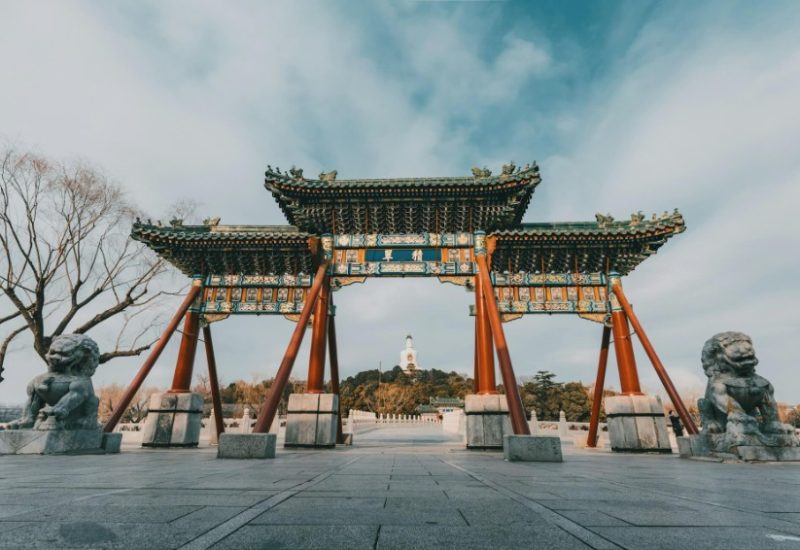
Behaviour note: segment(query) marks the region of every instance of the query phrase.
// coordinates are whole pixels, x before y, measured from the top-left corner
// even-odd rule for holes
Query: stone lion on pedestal
[[[780,422],[774,396],[774,389],[769,381],[755,373],[755,368],[758,363],[750,336],[737,332],[724,332],[714,336],[705,343],[702,352],[702,363],[708,382],[704,398],[697,402],[703,425],[703,432],[707,437],[712,450],[724,453],[737,446],[768,446],[772,447],[793,446],[800,444],[794,433],[794,428]]]
[[[97,345],[90,337],[80,334],[72,334],[56,337],[53,341],[46,355],[48,366],[48,372],[34,378],[27,386],[28,399],[21,418],[7,425],[7,429],[62,430],[94,430],[98,428],[97,416],[99,401],[94,392],[91,377],[95,372],[99,362],[99,350]]]

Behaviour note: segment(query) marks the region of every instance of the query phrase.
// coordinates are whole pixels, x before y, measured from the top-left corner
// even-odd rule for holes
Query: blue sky
[[[799,354],[794,343],[800,331],[797,246],[800,235],[800,159],[796,151],[800,138],[800,6],[796,3],[696,2],[202,2],[5,2],[0,9],[0,61],[5,72],[0,91],[0,137],[60,158],[82,157],[101,166],[126,188],[130,197],[155,218],[177,199],[196,197],[201,215],[221,216],[224,223],[283,223],[283,218],[261,182],[266,164],[304,167],[309,174],[336,168],[342,178],[468,174],[471,166],[538,160],[543,177],[525,221],[591,220],[598,210],[623,218],[640,209],[648,213],[681,208],[689,228],[628,277],[625,288],[678,386],[693,391],[704,384],[698,356],[705,339],[722,330],[741,330],[753,335],[763,374],[775,382],[778,399],[800,402]],[[472,295],[433,281],[390,280],[349,287],[336,294],[342,373],[394,363],[406,333],[414,334],[422,366],[469,372],[472,358],[471,321],[465,314]],[[593,380],[600,335],[599,326],[575,318],[531,317],[505,325],[517,373],[523,377],[541,369],[556,371],[562,380]],[[223,381],[273,375],[293,325],[279,318],[235,319],[214,326]],[[16,402],[37,363],[23,345],[9,359],[0,401]],[[130,380],[138,362],[122,360],[101,367],[97,382]],[[153,383],[168,384],[177,346],[172,345],[153,374]],[[643,385],[654,392],[659,387],[642,351],[638,353]],[[295,369],[302,378],[308,351],[304,348]]]

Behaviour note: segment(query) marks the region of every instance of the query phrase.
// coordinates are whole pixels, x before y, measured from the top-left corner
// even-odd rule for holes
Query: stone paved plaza
[[[213,448],[186,450],[145,450],[124,446],[123,454],[106,456],[0,456],[0,549],[25,548],[188,548],[192,549],[289,548],[437,548],[478,549],[495,548],[659,548],[800,549],[800,465],[740,465],[681,460],[674,456],[626,456],[565,446],[564,464],[504,463],[501,453],[465,451],[457,437],[442,433],[440,425],[389,426],[358,435],[355,447],[324,451],[279,450],[278,459],[262,461],[217,460]]]

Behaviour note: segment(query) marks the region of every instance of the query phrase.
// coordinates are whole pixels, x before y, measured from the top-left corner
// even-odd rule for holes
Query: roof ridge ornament
[[[221,217],[208,217],[210,218],[206,218],[201,222],[205,226],[214,227],[218,226],[221,220]]]
[[[473,167],[471,170],[474,178],[483,178],[490,177],[492,174],[491,170],[484,166],[483,168]]]
[[[327,182],[329,183],[335,181],[338,173],[337,170],[333,170],[329,172],[321,172],[318,177],[320,181]]]
[[[601,213],[596,213],[595,216],[597,223],[598,227],[602,229],[607,227],[611,225],[614,221],[614,217],[609,213],[605,215]]]
[[[500,177],[505,178],[509,177],[514,174],[516,168],[518,167],[515,165],[513,159],[507,164],[503,164],[501,169],[501,173]]]
[[[630,225],[631,227],[635,227],[639,225],[643,222],[645,217],[644,213],[640,210],[640,211],[631,214],[631,218]]]
[[[289,173],[293,179],[298,180],[303,180],[305,179],[303,175],[303,169],[301,168],[296,168],[294,165],[290,168]]]

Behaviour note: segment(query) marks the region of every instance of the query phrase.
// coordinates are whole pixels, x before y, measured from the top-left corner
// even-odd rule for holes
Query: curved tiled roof
[[[615,271],[623,275],[627,274],[648,257],[653,254],[671,237],[685,231],[685,222],[678,210],[645,220],[640,214],[634,214],[629,221],[614,221],[606,216],[598,216],[598,222],[541,223],[523,224],[516,228],[498,231],[491,234],[495,242],[495,248],[492,258],[492,270],[502,272],[608,272]]]
[[[288,174],[270,168],[265,174],[265,186],[273,195],[290,223],[306,231],[318,233],[401,233],[474,231],[479,229],[490,230],[518,225],[540,180],[538,165],[534,164],[521,168],[508,164],[500,175],[492,176],[487,171],[478,170],[477,175],[463,177],[373,179],[340,180],[330,175],[320,174],[321,179],[307,179],[302,176],[302,171],[291,170]]]
[[[132,229],[131,235],[133,239],[144,243],[189,276],[200,275],[241,273],[256,274],[310,273],[313,269],[313,260],[309,245],[310,235],[292,226],[245,226],[237,225],[223,226],[197,225],[185,226],[181,225],[163,226],[137,222]]]

